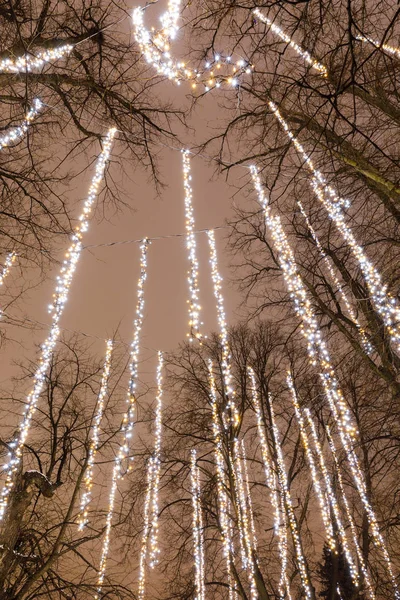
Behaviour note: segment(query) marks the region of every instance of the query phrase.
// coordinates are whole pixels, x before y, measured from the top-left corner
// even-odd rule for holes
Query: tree
[[[349,574],[348,567],[345,561],[343,550],[340,548],[337,555],[333,555],[326,543],[323,548],[322,563],[319,567],[318,571],[320,580],[322,585],[322,589],[319,596],[327,600],[341,598],[344,600],[353,600],[360,597],[359,591],[354,585]]]

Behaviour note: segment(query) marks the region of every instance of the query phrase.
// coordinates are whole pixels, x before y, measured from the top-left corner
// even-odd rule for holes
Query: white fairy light
[[[247,572],[250,591],[250,598],[257,600],[258,596],[255,575],[254,550],[252,541],[251,528],[243,474],[243,471],[241,462],[240,443],[236,438],[233,443],[233,470],[236,481],[238,516],[239,527],[242,533],[242,537],[244,541],[244,549],[246,557],[245,567]]]
[[[360,338],[361,344],[368,355],[373,353],[374,349],[365,330],[361,325],[341,283],[336,275],[330,260],[323,248],[314,229],[311,224],[305,211],[300,201],[297,199],[297,203],[304,218],[308,228],[319,252],[322,257],[330,275],[331,279],[341,296],[352,321],[356,325]]]
[[[348,522],[349,523],[353,541],[353,544],[356,550],[359,565],[365,582],[367,586],[369,596],[371,600],[376,600],[376,596],[374,592],[373,587],[363,555],[358,542],[358,536],[357,531],[350,506],[345,492],[341,470],[337,456],[336,449],[328,426],[326,429],[328,438],[328,440],[332,455],[334,459],[338,485],[345,509]],[[306,413],[311,428],[315,430],[315,426],[311,418],[308,409]]]
[[[185,195],[185,207],[186,229],[187,234],[186,239],[190,268],[188,272],[189,296],[188,304],[189,306],[189,326],[190,330],[188,336],[190,341],[203,338],[200,332],[200,313],[201,307],[199,303],[199,290],[198,277],[199,267],[196,248],[195,223],[192,199],[193,195],[191,184],[191,177],[190,154],[188,150],[182,151],[183,163],[183,180]]]
[[[217,476],[217,486],[219,509],[219,515],[223,546],[224,555],[226,562],[229,596],[229,600],[236,600],[237,596],[232,583],[232,567],[231,565],[234,554],[230,519],[228,507],[228,499],[225,484],[225,478],[224,461],[221,432],[217,404],[217,397],[215,379],[213,372],[213,366],[210,359],[208,367],[209,371],[210,395],[212,410],[212,425],[214,441],[214,448]]]
[[[305,50],[290,38],[290,36],[283,31],[279,26],[272,21],[257,8],[253,10],[253,14],[257,16],[259,19],[270,27],[271,31],[280,37],[280,39],[286,43],[292,48],[294,49],[296,53],[304,59],[306,63],[319,72],[322,76],[327,77],[328,71],[326,67],[321,63],[316,60],[309,52]]]
[[[252,539],[252,545],[254,556],[257,550],[257,539],[254,518],[254,514],[250,488],[248,471],[247,464],[247,459],[245,445],[243,438],[241,441],[241,457],[243,464],[245,491],[246,496],[249,515],[250,528]]]
[[[150,241],[145,237],[140,246],[140,275],[138,280],[136,314],[134,324],[134,330],[130,356],[130,376],[128,385],[127,402],[127,409],[124,415],[122,427],[123,438],[114,461],[112,473],[111,484],[108,509],[106,519],[106,524],[97,582],[97,592],[95,596],[95,600],[99,600],[104,580],[106,569],[110,543],[112,522],[114,513],[115,498],[118,487],[118,483],[122,476],[122,466],[128,457],[129,447],[133,432],[136,403],[136,394],[138,367],[140,344],[140,335],[143,323],[144,313],[144,285],[147,278],[147,252]],[[127,472],[132,468],[127,465]]]
[[[84,492],[82,495],[80,506],[80,512],[78,520],[79,526],[80,532],[88,522],[88,506],[91,500],[93,483],[93,473],[94,463],[99,443],[99,436],[101,421],[102,420],[111,366],[111,358],[113,346],[112,340],[107,340],[106,353],[100,390],[98,397],[94,423],[91,435],[89,450],[84,481]]]
[[[9,146],[22,138],[26,133],[30,125],[34,119],[40,111],[43,105],[40,99],[36,98],[33,102],[32,106],[26,114],[24,120],[19,126],[11,128],[6,134],[0,137],[0,151],[4,148]]]
[[[278,429],[276,425],[274,412],[271,400],[270,402],[271,423],[276,455],[278,478],[282,491],[292,537],[296,555],[296,560],[298,567],[304,593],[307,599],[311,600],[314,596],[308,576],[308,571],[304,554],[297,522],[294,512],[291,496],[288,484],[286,470],[281,447]]]
[[[17,58],[7,58],[0,60],[0,72],[7,73],[11,73],[30,72],[42,68],[46,63],[50,63],[66,56],[70,54],[74,47],[73,45],[67,44],[57,48],[41,51],[34,55],[27,54]]]
[[[162,30],[163,35],[167,38],[173,40],[175,37],[179,28],[178,27],[180,16],[181,0],[169,0],[168,5],[168,10],[161,16]]]
[[[16,253],[12,252],[7,255],[7,256],[3,266],[0,273],[0,288],[4,283],[4,281],[7,277],[12,267],[15,262],[17,257]]]
[[[200,471],[197,462],[195,448],[191,453],[191,489],[193,512],[192,528],[193,534],[195,573],[195,585],[196,589],[195,600],[205,600],[205,568],[204,545],[203,520],[202,514],[201,499]]]
[[[327,503],[325,495],[322,489],[314,459],[309,443],[304,421],[299,406],[297,396],[291,376],[289,374],[287,378],[287,383],[292,395],[292,399],[294,406],[296,416],[299,426],[301,438],[310,470],[314,488],[316,494],[319,502],[322,519],[324,525],[328,546],[332,553],[337,554],[337,546],[331,518],[329,504]]]
[[[400,58],[400,48],[386,44],[382,44],[382,43],[367,36],[357,35],[356,34],[355,39],[364,43],[370,43],[378,49],[382,50],[396,57],[396,58]]]
[[[281,574],[278,588],[280,599],[292,600],[290,589],[290,584],[287,572],[287,564],[288,544],[286,528],[284,504],[281,504],[275,474],[272,468],[269,449],[262,417],[261,406],[257,390],[255,375],[253,369],[249,366],[248,371],[250,376],[252,400],[256,416],[257,428],[261,451],[266,481],[270,494],[271,503],[274,509],[274,533],[278,541],[278,550],[281,563]],[[281,513],[283,518],[283,523],[281,523]]]
[[[330,218],[335,224],[345,241],[349,246],[364,276],[373,304],[380,315],[387,329],[391,340],[396,348],[400,351],[400,307],[398,302],[387,290],[387,286],[382,283],[381,277],[378,271],[367,257],[363,249],[357,242],[350,227],[346,224],[344,214],[341,208],[342,202],[334,189],[326,185],[326,181],[322,175],[315,167],[311,159],[293,133],[273,102],[269,102],[269,106],[299,153],[302,157],[313,176],[311,184],[315,194],[327,211]]]
[[[162,430],[162,408],[163,386],[163,378],[162,374],[163,366],[163,354],[159,350],[158,355],[157,379],[156,415],[155,424],[155,442],[153,459],[154,467],[154,476],[152,484],[152,511],[151,526],[150,549],[150,567],[153,568],[158,562],[158,558],[160,551],[158,543],[158,534],[159,526],[158,522],[159,504],[160,470],[161,472],[161,452]]]
[[[139,564],[138,599],[143,600],[145,596],[145,587],[146,569],[148,549],[148,543],[151,526],[150,512],[152,497],[152,487],[154,479],[155,464],[154,463],[154,457],[151,457],[148,464],[147,471],[147,487],[144,508],[144,525],[142,535],[142,540]]]
[[[240,419],[235,400],[235,392],[232,386],[232,377],[230,363],[231,358],[228,340],[228,332],[224,304],[224,300],[222,292],[222,278],[219,272],[217,253],[214,230],[207,231],[210,251],[210,260],[212,281],[213,281],[214,294],[216,301],[217,316],[220,334],[219,332],[222,349],[222,364],[221,364],[228,410],[231,423],[235,426],[239,425]]]
[[[394,590],[396,598],[400,599],[400,595],[394,577],[390,559],[382,536],[379,530],[376,516],[369,501],[364,478],[358,459],[354,451],[351,440],[357,433],[356,429],[352,424],[352,418],[338,383],[331,361],[309,298],[306,289],[298,271],[292,250],[282,226],[280,218],[272,215],[256,167],[252,166],[251,171],[255,188],[258,194],[259,201],[265,212],[266,224],[270,231],[273,242],[277,251],[279,263],[282,269],[283,275],[297,314],[302,322],[302,332],[308,343],[308,353],[312,364],[319,367],[319,375],[333,416],[337,424],[341,442],[345,451],[355,485],[368,517],[372,535],[375,545],[381,549]]]
[[[83,234],[88,230],[88,219],[100,189],[100,185],[103,179],[105,167],[109,158],[112,142],[117,129],[111,128],[104,142],[103,149],[96,163],[95,175],[92,180],[87,199],[84,203],[82,212],[79,218],[79,222],[72,237],[72,242],[66,254],[57,280],[52,303],[48,309],[52,314],[52,321],[49,333],[41,348],[39,363],[33,378],[34,382],[33,388],[28,397],[18,435],[10,444],[11,451],[9,455],[9,462],[3,468],[6,473],[6,479],[0,497],[0,521],[4,516],[10,494],[14,485],[14,479],[21,462],[24,445],[27,438],[39,398],[44,386],[47,372],[51,362],[52,354],[60,333],[59,323],[64,310],[75,271],[82,249],[82,242]]]

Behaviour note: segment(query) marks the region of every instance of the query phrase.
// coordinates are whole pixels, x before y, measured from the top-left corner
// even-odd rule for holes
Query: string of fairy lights
[[[11,252],[9,253],[8,253],[5,260],[0,272],[0,287],[3,286],[5,280],[9,274],[11,269],[15,262],[17,257],[16,253],[12,252]]]
[[[191,455],[191,491],[193,511],[193,520],[192,524],[194,551],[195,573],[196,600],[205,600],[205,566],[204,543],[204,529],[202,512],[201,499],[200,469],[197,464],[197,457],[196,450],[192,448]]]
[[[32,106],[26,114],[25,118],[19,126],[11,128],[6,134],[0,137],[0,150],[2,150],[7,147],[8,147],[23,138],[32,122],[39,113],[43,106],[41,101],[37,97],[33,102]]]

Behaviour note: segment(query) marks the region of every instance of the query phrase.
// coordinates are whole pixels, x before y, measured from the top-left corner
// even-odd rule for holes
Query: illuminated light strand
[[[222,292],[222,278],[219,272],[218,265],[218,260],[214,230],[207,231],[210,253],[210,257],[211,273],[215,298],[216,302],[217,316],[220,333],[219,335],[222,348],[222,359],[221,364],[227,402],[227,406],[229,410],[229,415],[231,423],[235,426],[239,425],[240,419],[235,400],[235,392],[232,386],[232,377],[230,363],[231,356],[229,348],[228,337],[228,332],[224,304],[224,300]]]
[[[322,489],[313,455],[310,447],[306,430],[304,420],[300,411],[300,407],[298,401],[292,378],[289,374],[287,378],[287,383],[291,393],[296,416],[299,426],[301,438],[310,470],[314,488],[316,494],[319,502],[322,519],[324,525],[328,547],[332,553],[337,554],[337,546],[330,511],[329,505],[326,500],[325,495]]]
[[[182,151],[183,163],[183,180],[185,195],[185,207],[186,229],[187,234],[186,239],[190,269],[188,273],[189,297],[188,303],[189,307],[189,326],[190,330],[188,334],[189,340],[201,339],[202,335],[200,331],[200,313],[201,307],[199,303],[199,286],[198,281],[199,265],[197,257],[195,229],[195,222],[192,199],[193,195],[192,187],[190,183],[192,178],[191,176],[190,155],[189,150]]]
[[[69,55],[73,49],[73,45],[67,44],[56,48],[42,51],[35,55],[35,56],[27,54],[16,59],[6,58],[0,61],[0,72],[7,73],[29,72],[38,69],[47,63],[54,61]]]
[[[7,256],[2,269],[0,273],[0,288],[4,283],[4,281],[7,277],[12,267],[15,262],[17,257],[16,253],[12,252],[7,255]]]
[[[160,19],[162,24],[162,34],[168,39],[174,39],[178,31],[178,24],[180,17],[181,0],[169,0],[168,5],[168,10],[162,15]]]
[[[191,489],[193,512],[193,518],[192,525],[194,548],[195,578],[196,593],[195,600],[205,600],[205,568],[204,545],[203,520],[202,514],[201,499],[200,471],[197,465],[196,450],[193,449],[191,453]]]
[[[400,599],[400,595],[393,572],[389,555],[379,528],[376,516],[368,498],[364,477],[351,441],[357,433],[356,429],[352,424],[352,419],[341,390],[338,384],[330,358],[305,287],[299,274],[292,250],[282,227],[281,221],[278,216],[272,216],[256,167],[252,166],[251,171],[255,188],[258,194],[260,204],[264,207],[266,224],[270,231],[273,242],[277,251],[280,266],[297,314],[302,322],[302,332],[308,343],[308,352],[312,364],[319,367],[319,375],[333,416],[337,424],[341,443],[346,453],[352,476],[357,490],[369,520],[373,540],[376,546],[381,549],[393,587],[396,600]]]
[[[151,568],[158,564],[160,551],[158,543],[159,521],[158,523],[159,505],[159,491],[160,483],[161,461],[162,422],[162,409],[163,387],[163,355],[160,350],[158,354],[157,379],[156,414],[155,425],[155,439],[154,456],[153,460],[154,464],[154,477],[152,487],[152,507],[150,548],[149,563]]]
[[[105,401],[107,394],[107,390],[111,366],[111,357],[113,348],[113,344],[112,340],[108,340],[106,346],[106,353],[99,395],[98,395],[96,411],[90,442],[88,458],[84,480],[84,492],[81,499],[80,508],[80,513],[78,519],[79,529],[81,532],[88,522],[88,507],[91,501],[93,482],[93,475],[94,463],[99,444],[99,435],[101,422],[103,415]]]
[[[33,102],[33,106],[29,110],[26,115],[24,120],[19,126],[11,128],[6,134],[0,137],[0,150],[6,147],[8,147],[15,142],[21,139],[26,133],[30,125],[34,119],[40,111],[43,105],[40,99],[35,98]]]
[[[232,68],[232,74],[221,75],[221,69],[224,64],[231,66],[231,59],[230,55],[224,58],[219,55],[214,56],[215,60],[206,62],[205,67],[206,71],[188,68],[184,62],[176,61],[171,55],[169,41],[175,36],[177,29],[175,9],[167,11],[166,15],[161,16],[161,20],[164,25],[163,29],[157,33],[147,30],[144,23],[144,9],[138,6],[133,12],[133,25],[135,38],[147,63],[151,65],[159,75],[165,76],[179,85],[183,81],[191,83],[192,89],[196,89],[199,84],[203,84],[205,93],[215,88],[220,88],[223,82],[234,88],[239,85],[239,76],[251,74],[253,66],[242,59],[238,60]],[[179,4],[171,2],[169,7]],[[168,24],[173,21],[172,27]]]
[[[128,406],[123,418],[122,429],[123,438],[114,461],[112,473],[108,510],[106,518],[106,523],[97,582],[97,592],[95,596],[95,600],[99,600],[104,580],[106,569],[110,543],[112,522],[114,513],[115,499],[119,480],[122,479],[122,466],[128,456],[130,441],[132,437],[136,404],[136,398],[135,394],[136,390],[140,344],[140,333],[142,328],[144,313],[144,285],[147,278],[147,252],[150,241],[146,237],[142,242],[140,248],[140,275],[138,281],[137,294],[136,317],[134,323],[134,330],[130,356],[130,376],[128,385],[127,402]],[[126,470],[130,471],[132,466],[128,465]]]
[[[233,461],[234,473],[236,481],[237,495],[238,504],[239,526],[242,532],[244,543],[244,549],[246,557],[246,565],[245,567],[247,572],[250,590],[250,597],[254,600],[258,600],[258,595],[255,576],[254,551],[249,514],[244,481],[241,457],[241,446],[239,440],[235,439],[233,443]]]
[[[350,227],[346,224],[344,215],[341,209],[336,192],[326,185],[325,179],[315,167],[311,159],[293,133],[273,102],[269,102],[269,106],[299,153],[303,158],[306,164],[313,175],[311,186],[315,194],[327,211],[330,218],[335,224],[345,241],[349,246],[362,272],[375,307],[382,318],[391,339],[395,347],[400,351],[400,307],[397,301],[387,290],[387,286],[382,283],[381,277],[378,271],[367,257],[363,249],[357,242]]]
[[[356,550],[359,565],[365,581],[371,600],[375,600],[376,598],[366,564],[365,563],[364,557],[359,545],[357,531],[350,506],[345,492],[341,470],[337,456],[336,449],[328,426],[326,428],[328,438],[328,441],[334,461],[335,465],[338,485],[345,509],[346,514],[350,527],[354,546]],[[315,428],[315,425],[309,417],[310,426]]]
[[[278,550],[281,563],[281,574],[278,588],[280,599],[292,600],[290,589],[290,584],[287,572],[287,568],[288,542],[286,529],[285,512],[282,495],[278,493],[278,488],[275,474],[272,468],[269,450],[262,416],[260,400],[258,395],[254,370],[249,366],[248,371],[250,376],[252,399],[256,417],[258,434],[261,450],[265,475],[270,494],[271,503],[274,509],[274,533],[278,541]],[[281,523],[281,513],[283,518],[283,523]]]
[[[95,174],[92,180],[87,198],[84,203],[82,212],[79,218],[79,224],[75,227],[75,231],[72,236],[72,242],[66,254],[57,280],[52,303],[48,309],[52,314],[52,321],[49,334],[42,346],[38,365],[35,372],[33,388],[28,397],[18,435],[10,444],[9,462],[3,468],[6,474],[5,482],[0,497],[0,520],[3,519],[8,503],[9,496],[14,484],[14,479],[21,462],[24,445],[27,438],[39,398],[44,386],[47,372],[50,365],[53,351],[60,334],[59,323],[64,310],[75,271],[82,249],[82,238],[88,227],[88,218],[91,212],[99,191],[99,187],[102,181],[106,164],[108,162],[113,138],[116,131],[113,127],[108,133],[103,145],[103,149],[96,163]]]
[[[228,499],[225,486],[225,475],[221,431],[218,414],[216,387],[212,361],[210,359],[208,364],[209,374],[210,395],[212,410],[212,425],[214,441],[215,446],[214,451],[216,465],[219,512],[224,556],[226,561],[226,569],[228,584],[229,596],[229,600],[236,600],[237,596],[233,586],[233,582],[231,562],[234,552],[232,537],[231,524],[228,509]]]
[[[294,512],[293,505],[287,479],[286,470],[281,447],[278,429],[276,425],[274,412],[271,400],[270,403],[272,431],[275,443],[275,448],[277,464],[278,479],[281,487],[291,532],[296,555],[296,560],[305,597],[311,600],[314,596],[308,576],[305,557],[303,551],[297,521]]]
[[[367,354],[370,355],[375,351],[364,328],[360,325],[355,312],[340,281],[336,275],[330,260],[323,248],[314,229],[311,224],[305,211],[300,201],[296,200],[298,205],[317,248],[325,263],[333,283],[336,287],[342,298],[346,307],[348,313],[351,319],[357,327],[360,338],[361,344]]]
[[[378,49],[382,50],[400,59],[400,48],[386,44],[383,44],[378,41],[371,38],[367,36],[356,35],[355,38],[357,40],[366,43],[370,43]]]
[[[155,466],[154,461],[154,457],[151,457],[148,464],[147,471],[147,488],[144,507],[144,524],[142,536],[141,553],[140,551],[139,568],[138,595],[139,600],[143,600],[145,596],[146,561],[148,550],[148,544],[151,526],[150,511],[152,499],[152,487],[154,479]]]
[[[257,550],[257,538],[254,518],[254,514],[249,481],[246,452],[244,440],[242,438],[241,443],[241,456],[243,464],[245,490],[249,515],[250,528],[252,539],[252,547],[254,554]]]
[[[257,8],[253,10],[253,14],[270,27],[271,31],[280,37],[280,39],[286,43],[292,48],[294,49],[296,53],[304,59],[306,63],[319,72],[322,76],[327,77],[328,75],[328,71],[326,67],[321,63],[314,58],[309,52],[305,50],[295,42],[291,38],[288,34],[287,34],[276,24],[272,21]]]

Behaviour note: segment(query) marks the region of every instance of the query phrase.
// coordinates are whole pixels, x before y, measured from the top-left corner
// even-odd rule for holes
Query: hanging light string
[[[7,255],[7,256],[3,266],[0,273],[0,288],[4,283],[4,281],[7,277],[11,269],[15,262],[17,257],[16,253],[12,252]]]
[[[253,10],[253,14],[270,27],[271,31],[292,48],[294,49],[296,53],[304,59],[306,63],[316,70],[324,77],[328,77],[328,71],[326,67],[315,59],[309,52],[305,50],[290,38],[290,36],[283,31],[279,26],[272,21],[257,8]]]
[[[189,307],[189,333],[187,334],[191,342],[196,339],[201,340],[202,336],[200,329],[200,315],[201,307],[199,303],[199,286],[198,281],[199,265],[197,255],[195,229],[195,222],[192,199],[193,197],[193,191],[191,185],[191,172],[190,153],[187,149],[182,151],[183,167],[183,182],[185,194],[185,208],[186,230],[187,234],[186,239],[186,243],[188,251],[188,258],[190,267],[188,273],[189,295],[188,305]]]
[[[279,492],[275,474],[272,468],[269,449],[262,417],[261,406],[257,390],[256,381],[254,371],[251,367],[248,367],[248,372],[250,377],[252,401],[256,416],[258,436],[260,444],[263,463],[267,486],[268,486],[272,505],[274,510],[274,533],[278,541],[278,550],[281,563],[281,574],[278,589],[280,600],[292,600],[290,589],[290,584],[287,572],[287,568],[288,542],[286,528],[285,511],[284,504],[281,511],[281,506],[280,497],[284,498]]]
[[[364,328],[360,325],[355,312],[348,298],[346,293],[335,272],[330,260],[324,250],[313,227],[312,226],[304,209],[300,201],[297,199],[297,203],[302,214],[306,222],[308,230],[309,230],[319,252],[322,257],[327,268],[332,282],[340,294],[343,300],[349,315],[354,324],[355,324],[359,334],[361,344],[367,354],[370,355],[375,351]]]
[[[386,44],[382,44],[382,43],[367,36],[357,35],[356,34],[355,39],[364,43],[372,44],[376,48],[385,52],[397,58],[400,58],[400,48]]]
[[[0,150],[10,146],[24,137],[29,127],[42,108],[43,105],[39,98],[35,98],[32,106],[26,114],[24,119],[19,126],[10,128],[4,136],[0,136]]]
[[[221,365],[227,402],[229,417],[231,424],[236,427],[240,421],[239,413],[236,405],[235,396],[235,392],[232,386],[232,378],[230,362],[231,357],[228,340],[228,332],[224,304],[224,300],[222,292],[222,278],[219,272],[217,251],[214,230],[208,231],[208,238],[210,253],[210,257],[211,273],[215,298],[216,302],[217,316],[220,333],[219,333],[222,349],[222,358]]]
[[[242,538],[244,543],[245,563],[245,567],[248,577],[250,592],[250,598],[253,600],[258,600],[258,595],[255,574],[255,568],[253,546],[251,531],[251,526],[246,496],[241,457],[241,445],[238,439],[233,440],[233,469],[236,482],[238,516],[239,528],[242,533]]]
[[[72,237],[72,242],[66,254],[57,280],[52,304],[48,308],[52,315],[52,321],[48,336],[42,346],[38,365],[34,377],[34,386],[27,399],[26,406],[18,434],[10,444],[9,462],[3,468],[6,474],[5,482],[0,497],[0,520],[3,519],[7,506],[10,493],[13,487],[16,474],[21,463],[23,448],[29,432],[35,410],[46,379],[46,375],[51,361],[53,351],[60,334],[59,323],[63,313],[74,274],[82,249],[82,242],[83,234],[88,230],[88,219],[100,189],[100,185],[103,179],[105,167],[109,158],[113,138],[116,130],[111,128],[104,142],[103,149],[96,163],[95,175],[92,180],[87,199],[84,204],[82,213],[79,217],[79,222]]]
[[[47,63],[52,62],[69,55],[73,51],[74,46],[70,44],[66,44],[57,48],[46,50],[39,52],[35,55],[27,54],[14,59],[10,57],[0,60],[0,72],[7,73],[11,73],[30,72],[39,69]]]
[[[142,327],[144,315],[144,285],[147,278],[147,252],[149,244],[149,240],[145,237],[140,247],[140,275],[138,280],[136,314],[134,325],[133,341],[131,345],[130,362],[130,376],[128,385],[127,402],[127,409],[123,418],[122,431],[123,437],[116,456],[114,462],[112,473],[109,501],[102,551],[98,573],[97,586],[97,592],[95,596],[95,600],[99,600],[102,590],[106,569],[109,550],[112,524],[114,512],[115,500],[119,480],[122,478],[122,469],[123,463],[128,459],[129,447],[133,432],[136,403],[136,392],[140,343],[140,335]],[[128,464],[126,471],[131,470],[131,465]]]
[[[243,465],[244,476],[245,490],[245,496],[247,500],[247,505],[249,516],[250,529],[251,533],[253,555],[255,560],[257,560],[256,554],[257,550],[257,539],[255,526],[253,506],[250,487],[248,471],[247,462],[247,458],[245,444],[243,438],[240,443],[241,458]]]
[[[150,550],[150,567],[153,568],[158,563],[160,551],[158,542],[159,522],[158,524],[159,506],[159,490],[160,484],[161,462],[162,423],[162,408],[163,386],[163,355],[160,350],[158,354],[157,379],[156,414],[155,425],[155,443],[153,459],[154,465],[154,479],[152,483],[152,508],[151,527]]]
[[[111,358],[113,347],[113,340],[108,340],[106,346],[106,353],[99,395],[98,397],[96,411],[94,421],[94,425],[92,429],[88,456],[84,481],[84,491],[82,495],[80,506],[80,512],[78,518],[79,529],[81,532],[88,522],[88,507],[92,497],[93,477],[93,472],[95,459],[99,444],[99,439],[100,427],[103,415],[105,401],[106,399],[111,366]]]
[[[338,553],[334,537],[330,508],[331,508],[335,519],[340,538],[341,543],[348,565],[353,584],[358,588],[360,584],[358,570],[351,553],[346,534],[342,521],[338,504],[333,490],[321,447],[314,424],[311,418],[309,411],[304,410],[311,430],[311,437],[316,454],[318,458],[320,470],[322,474],[325,486],[325,497],[319,485],[320,491],[316,493],[319,494],[321,510],[325,516],[323,516],[328,539],[328,543],[332,552],[336,554]],[[293,380],[289,373],[287,380],[289,388],[291,392],[296,415],[299,425],[301,437],[306,451],[308,461],[314,478],[314,471],[316,475],[316,468],[306,429],[306,425],[301,412]],[[330,544],[331,535],[333,537],[334,545]]]
[[[296,560],[298,567],[305,597],[310,600],[314,597],[310,582],[305,558],[302,546],[301,539],[290,493],[280,440],[279,434],[275,419],[274,410],[270,398],[271,426],[276,454],[278,478],[280,485],[288,518],[296,555]]]
[[[147,468],[147,487],[144,508],[144,524],[142,536],[141,553],[140,551],[139,568],[138,595],[139,600],[143,600],[145,596],[145,590],[146,570],[148,547],[148,542],[150,533],[151,525],[150,512],[152,496],[152,486],[154,479],[155,466],[154,463],[154,456],[151,456]]]
[[[341,468],[340,467],[334,443],[329,427],[326,427],[328,441],[334,461],[338,485],[345,509],[346,516],[349,523],[353,541],[353,544],[356,550],[359,566],[368,590],[371,600],[375,600],[376,596],[373,587],[363,555],[358,542],[358,534],[344,487]],[[314,436],[314,430],[318,441],[318,438],[315,429],[315,425],[311,418],[309,410],[305,408],[305,412]]]
[[[229,595],[229,600],[237,600],[237,594],[233,585],[232,566],[234,554],[234,550],[229,512],[229,503],[226,489],[223,448],[221,430],[219,420],[217,404],[217,393],[212,361],[210,359],[208,365],[209,374],[210,396],[212,411],[212,425],[214,441],[214,449],[217,477],[217,487],[219,510],[219,517],[224,556],[226,561],[226,567]]]
[[[200,472],[199,468],[197,464],[196,449],[191,450],[191,489],[193,512],[192,528],[193,534],[195,575],[196,600],[205,600],[205,567],[203,522],[201,502],[201,495]]]
[[[269,106],[276,117],[313,175],[311,185],[315,194],[327,211],[330,218],[335,224],[345,241],[349,246],[362,272],[375,307],[386,327],[393,345],[400,351],[400,307],[397,301],[387,290],[387,286],[382,283],[381,277],[377,269],[367,257],[363,249],[357,242],[350,227],[345,221],[345,216],[340,206],[339,198],[334,189],[326,185],[326,181],[321,174],[315,167],[311,159],[290,129],[287,123],[280,113],[276,105],[270,101]]]
[[[258,173],[257,168],[253,166],[251,170],[255,188],[258,194],[260,205],[264,208],[266,223],[269,230],[278,255],[278,259],[297,314],[302,322],[302,332],[308,343],[308,353],[312,364],[319,367],[319,373],[326,396],[333,416],[337,424],[341,442],[346,454],[355,485],[368,517],[374,542],[377,547],[381,549],[394,590],[396,598],[400,598],[396,581],[394,577],[390,559],[382,536],[379,530],[377,519],[368,498],[364,477],[359,462],[352,445],[352,440],[356,435],[356,429],[353,425],[351,415],[340,388],[324,341],[315,316],[313,308],[297,268],[293,253],[283,229],[280,218],[272,215]]]
[[[338,553],[335,535],[334,533],[329,504],[322,489],[314,459],[309,443],[304,421],[300,411],[297,396],[291,376],[289,374],[287,378],[287,383],[292,395],[292,399],[294,406],[296,416],[299,426],[301,439],[303,444],[312,479],[315,492],[319,502],[322,519],[324,525],[326,537],[329,549],[333,554],[337,555]]]

